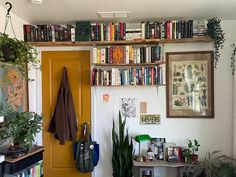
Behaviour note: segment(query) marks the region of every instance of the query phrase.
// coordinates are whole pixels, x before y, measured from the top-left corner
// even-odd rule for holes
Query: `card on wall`
[[[121,98],[121,105],[120,109],[122,117],[131,118],[135,118],[136,116],[137,107],[136,106],[136,98]]]

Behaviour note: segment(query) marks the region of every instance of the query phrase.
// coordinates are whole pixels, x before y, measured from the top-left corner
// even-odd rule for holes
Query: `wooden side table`
[[[181,168],[185,167],[187,165],[184,163],[173,163],[162,160],[157,160],[155,161],[147,162],[143,162],[133,161],[134,167],[134,177],[143,177],[143,171],[148,170],[146,171],[150,171],[150,177],[154,177],[154,167],[163,167],[176,168],[177,170],[177,177],[181,177]]]

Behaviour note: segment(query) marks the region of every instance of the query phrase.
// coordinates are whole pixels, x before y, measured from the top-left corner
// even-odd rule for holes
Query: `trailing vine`
[[[232,44],[233,50],[233,52],[231,58],[231,65],[232,71],[232,75],[234,75],[235,69],[235,59],[236,51],[236,47],[235,43]]]
[[[206,33],[209,37],[213,39],[214,55],[214,64],[215,68],[217,67],[217,63],[218,63],[220,57],[220,53],[219,50],[223,48],[223,46],[225,39],[225,34],[222,29],[220,24],[221,20],[216,17],[213,18],[209,19],[208,20],[207,29]]]

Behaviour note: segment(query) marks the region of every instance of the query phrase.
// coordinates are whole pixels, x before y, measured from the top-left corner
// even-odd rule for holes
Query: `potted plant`
[[[0,124],[0,142],[3,143],[10,140],[11,144],[10,145],[5,153],[8,155],[14,155],[18,153],[18,152],[21,153],[30,150],[31,148],[36,135],[36,133],[40,131],[42,126],[42,117],[36,113],[32,112],[18,112],[8,108],[9,109],[5,111],[1,111],[1,115],[3,115],[5,119],[3,123]]]
[[[0,61],[5,62],[11,63],[17,66],[19,70],[26,79],[29,79],[27,75],[28,73],[28,68],[32,67],[33,68],[37,69],[38,68],[37,63],[38,65],[39,61],[37,58],[37,51],[31,44],[24,41],[19,40],[15,38],[11,38],[6,34],[0,33]]]
[[[119,125],[118,130],[119,128],[119,133],[117,134],[115,130],[115,124],[113,119],[113,123],[112,134],[113,148],[112,161],[113,173],[113,177],[133,177],[133,171],[132,173],[133,163],[133,147],[132,140],[130,143],[129,139],[128,130],[126,132],[126,136],[125,134],[125,130],[126,118],[122,121],[121,113],[119,111]]]
[[[183,161],[183,162],[187,163],[191,163],[192,161],[191,154],[191,150],[189,148],[185,148],[183,149],[182,150],[182,155],[183,159],[182,157]]]
[[[188,148],[190,149],[191,153],[191,158],[192,162],[194,162],[198,160],[198,155],[194,153],[197,152],[199,149],[200,145],[196,139],[194,139],[193,143],[190,139],[188,143]]]
[[[212,151],[214,152],[209,153],[211,152],[206,153],[205,158],[202,160],[201,160],[194,162],[185,168],[187,168],[187,177],[235,177],[236,175],[236,167],[235,165],[236,159],[234,159],[228,156],[220,154],[220,151]]]

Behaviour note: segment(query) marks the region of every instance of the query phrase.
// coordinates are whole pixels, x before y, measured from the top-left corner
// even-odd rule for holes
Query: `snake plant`
[[[113,123],[112,134],[113,148],[112,161],[113,173],[113,177],[132,177],[133,175],[132,171],[133,165],[133,146],[132,141],[130,142],[129,140],[128,129],[126,129],[126,135],[125,132],[126,117],[123,121],[120,113],[119,111],[119,130],[118,134],[115,130],[115,124],[113,119]]]

